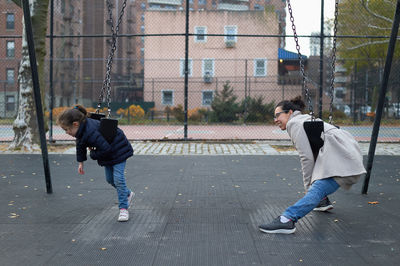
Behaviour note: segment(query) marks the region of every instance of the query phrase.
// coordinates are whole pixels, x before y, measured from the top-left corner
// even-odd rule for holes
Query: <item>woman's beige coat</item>
[[[363,158],[358,143],[350,133],[324,122],[324,131],[321,136],[324,141],[324,146],[320,149],[316,162],[314,159],[310,144],[303,126],[303,122],[311,120],[311,116],[307,114],[303,114],[299,111],[295,111],[290,117],[286,126],[289,135],[300,157],[303,175],[304,184],[306,191],[315,180],[333,177],[340,186],[345,189],[349,189],[355,183],[356,183],[362,174],[366,173],[363,163]]]

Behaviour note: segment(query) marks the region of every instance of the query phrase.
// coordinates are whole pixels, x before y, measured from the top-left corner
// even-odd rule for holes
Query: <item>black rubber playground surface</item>
[[[400,156],[376,156],[368,195],[361,195],[361,182],[350,191],[340,190],[331,196],[335,208],[329,213],[311,213],[298,222],[296,233],[291,235],[270,235],[259,232],[257,226],[276,217],[289,205],[301,197],[303,189],[298,156],[136,156],[127,162],[127,183],[136,193],[134,205],[130,210],[131,220],[125,223],[117,222],[116,192],[105,182],[103,169],[91,160],[85,165],[86,175],[78,176],[75,155],[49,155],[54,194],[46,194],[41,155],[0,155],[0,265],[200,265],[399,265],[400,257]]]

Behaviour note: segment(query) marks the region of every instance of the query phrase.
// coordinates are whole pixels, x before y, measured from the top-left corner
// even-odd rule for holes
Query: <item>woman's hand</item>
[[[84,167],[83,162],[79,162],[78,171],[79,174],[83,175],[85,172],[84,171]]]

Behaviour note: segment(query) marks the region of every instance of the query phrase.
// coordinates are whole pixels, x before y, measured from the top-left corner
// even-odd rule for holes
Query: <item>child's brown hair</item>
[[[85,121],[87,116],[87,112],[85,108],[83,106],[79,105],[75,105],[74,107],[66,110],[59,115],[57,119],[57,123],[59,126],[70,127],[72,126],[73,122],[79,122],[79,124],[80,124]]]

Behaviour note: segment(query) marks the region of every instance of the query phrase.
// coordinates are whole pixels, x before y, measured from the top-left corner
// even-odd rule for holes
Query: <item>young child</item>
[[[118,221],[123,222],[129,220],[129,214],[128,209],[131,204],[134,192],[127,188],[124,173],[126,160],[133,155],[133,149],[122,130],[118,128],[116,136],[112,143],[108,143],[101,134],[99,130],[100,125],[100,121],[87,117],[87,111],[83,106],[77,105],[74,107],[66,110],[57,118],[57,124],[69,135],[76,138],[76,149],[77,161],[79,162],[78,171],[79,174],[84,174],[84,163],[87,159],[87,147],[90,151],[90,157],[98,162],[99,166],[104,166],[105,170],[106,181],[111,185],[116,188],[118,194],[119,208],[119,214]]]

